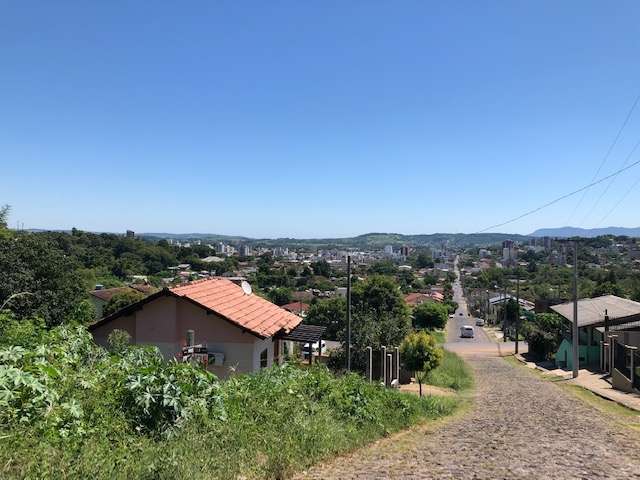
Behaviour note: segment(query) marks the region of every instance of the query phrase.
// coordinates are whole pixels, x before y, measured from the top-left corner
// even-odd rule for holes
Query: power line
[[[640,94],[638,94],[622,124],[617,133],[613,141],[610,145],[607,151],[593,177],[591,181],[595,181],[601,170],[608,159],[615,146],[616,146],[624,129],[629,121],[637,105],[640,100]],[[586,192],[583,192],[583,194],[574,208],[566,223],[568,224],[575,214],[582,203],[585,197]]]
[[[598,226],[602,224],[620,205],[637,185],[640,184],[640,178],[638,178],[623,195],[618,201],[603,217],[598,224]]]
[[[507,225],[537,212],[552,205],[601,183],[620,174],[621,173],[630,169],[639,164],[640,164],[640,159],[631,164],[616,171],[600,179],[582,187],[572,192],[563,195],[538,207],[528,211],[518,216],[501,223],[490,226],[474,233],[483,233],[489,230]]]
[[[584,224],[587,219],[593,212],[598,205],[600,201],[603,197],[608,191],[612,184],[615,178],[611,178],[605,189],[601,193],[592,207],[587,213],[584,217],[581,223]],[[640,145],[640,140],[638,140],[632,149],[623,162],[622,167],[624,167],[630,159]]]

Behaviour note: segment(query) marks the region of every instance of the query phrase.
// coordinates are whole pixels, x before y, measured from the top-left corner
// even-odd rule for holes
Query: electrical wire
[[[516,217],[510,219],[501,223],[496,224],[475,232],[477,234],[486,232],[492,229],[501,227],[526,217],[563,200],[586,190],[618,175],[632,168],[640,163],[640,159],[627,166],[620,169],[596,181],[594,181],[578,189],[566,194],[560,196],[538,207],[528,211]]]
[[[599,174],[609,157],[611,153],[617,144],[623,131],[628,123],[640,99],[640,94],[638,94],[622,124],[602,160],[591,181],[595,181]],[[586,191],[584,191],[578,202],[567,220],[566,224],[568,225],[582,203],[585,197]]]
[[[588,217],[591,215],[598,205],[600,201],[608,191],[615,179],[611,178],[605,189],[601,193],[592,207],[583,218],[581,224],[584,225]],[[622,167],[624,167],[628,162],[640,145],[640,140],[638,140],[623,162]]]
[[[626,198],[631,192],[633,190],[640,184],[640,178],[638,178],[629,188],[618,201],[602,218],[597,225],[601,225],[620,205]]]

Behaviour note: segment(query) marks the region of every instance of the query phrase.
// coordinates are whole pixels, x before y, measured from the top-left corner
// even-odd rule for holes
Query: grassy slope
[[[198,418],[168,436],[152,437],[125,430],[101,430],[78,439],[45,439],[33,428],[0,429],[0,477],[5,478],[197,478],[280,478],[324,459],[359,447],[398,430],[432,419],[443,417],[454,412],[459,403],[459,399],[434,397],[422,398],[369,384],[356,375],[336,378],[321,368],[307,370],[275,368],[254,375],[240,377],[222,384],[227,416],[225,420]]]
[[[430,372],[427,377],[427,383],[435,386],[452,389],[458,391],[462,391],[470,389],[473,385],[473,378],[472,371],[462,358],[454,353],[445,350],[442,363],[435,369]]]

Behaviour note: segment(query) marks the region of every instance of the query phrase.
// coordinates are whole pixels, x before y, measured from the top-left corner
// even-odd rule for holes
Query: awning
[[[276,335],[278,339],[304,343],[313,342],[318,342],[322,337],[327,327],[322,326],[303,324],[301,323],[288,333]]]

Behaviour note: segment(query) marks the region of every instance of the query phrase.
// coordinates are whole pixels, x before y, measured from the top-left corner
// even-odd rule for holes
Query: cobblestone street
[[[300,478],[317,479],[380,478],[495,479],[593,479],[597,478],[640,479],[640,440],[636,433],[616,425],[612,419],[550,382],[540,379],[524,369],[515,367],[496,357],[478,357],[468,359],[475,371],[476,385],[474,403],[470,410],[433,431],[422,428],[385,440],[324,465],[317,465]]]

